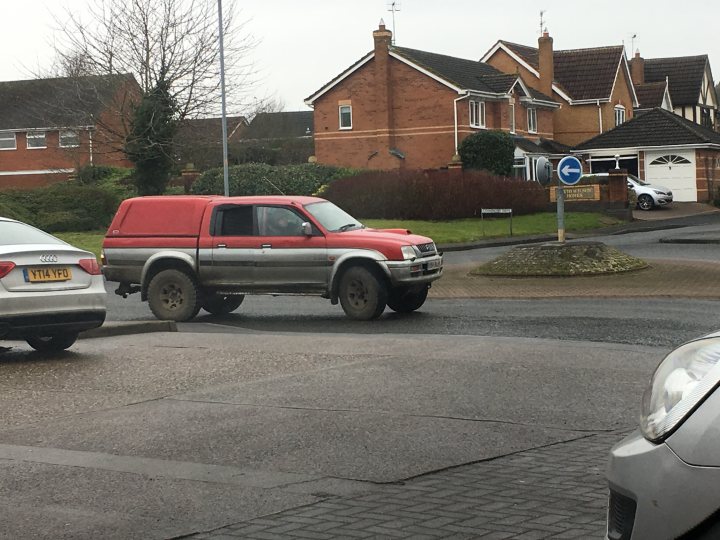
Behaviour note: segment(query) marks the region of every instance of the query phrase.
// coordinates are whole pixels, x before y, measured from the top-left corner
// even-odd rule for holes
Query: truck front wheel
[[[384,282],[373,272],[367,268],[360,266],[353,266],[346,270],[341,277],[338,290],[340,302],[344,311],[348,317],[357,320],[369,320],[376,319],[384,311],[387,300],[387,288]]]
[[[227,295],[213,294],[205,297],[203,301],[202,308],[206,311],[214,315],[225,315],[230,313],[237,309],[241,305],[244,300],[244,295]]]
[[[148,300],[151,311],[159,320],[170,320],[178,322],[188,321],[196,316],[200,309],[199,294],[195,281],[183,271],[175,269],[168,269],[160,272],[151,279],[148,288]]]
[[[390,291],[387,304],[393,310],[400,313],[410,313],[420,308],[426,300],[428,293],[428,286],[426,285],[419,287],[401,287],[395,288]]]

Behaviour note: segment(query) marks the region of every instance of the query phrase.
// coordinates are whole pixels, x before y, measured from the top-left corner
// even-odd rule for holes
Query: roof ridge
[[[423,50],[419,49],[415,49],[406,47],[399,47],[394,45],[390,47],[390,51],[396,50],[401,51],[403,50],[417,52],[425,54],[430,54],[436,56],[440,56],[454,59],[455,60],[460,60],[474,63],[475,64],[480,64],[491,67],[494,69],[497,69],[488,64],[475,60],[450,55]]]
[[[676,56],[669,57],[651,58],[644,58],[645,62],[676,60],[698,59],[702,58],[707,60],[710,56],[707,54],[702,54],[698,55]]]
[[[554,50],[554,53],[571,53],[583,51],[592,51],[609,50],[613,50],[618,49],[616,50],[620,51],[624,49],[624,45],[606,45],[608,46],[590,47],[571,49],[560,49]]]

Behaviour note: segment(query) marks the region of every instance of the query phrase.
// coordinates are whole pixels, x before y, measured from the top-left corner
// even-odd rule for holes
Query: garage
[[[672,190],[675,201],[698,201],[696,177],[695,150],[688,150],[682,151],[678,150],[666,151],[645,151],[645,182],[666,187]]]

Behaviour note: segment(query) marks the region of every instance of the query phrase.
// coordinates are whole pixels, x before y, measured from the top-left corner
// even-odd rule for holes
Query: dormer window
[[[615,114],[615,125],[616,127],[620,125],[625,122],[626,115],[626,111],[624,106],[620,105],[616,105],[614,110]]]
[[[476,101],[472,100],[469,102],[470,110],[470,126],[477,128],[485,128],[486,126],[485,101]]]

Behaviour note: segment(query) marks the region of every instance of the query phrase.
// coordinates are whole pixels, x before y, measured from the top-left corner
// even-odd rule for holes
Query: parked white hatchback
[[[24,340],[36,350],[46,352],[62,351],[73,345],[81,331],[101,326],[106,317],[106,295],[102,273],[96,258],[92,253],[76,248],[53,236],[27,224],[14,220],[0,217],[0,340]]]
[[[673,202],[673,195],[671,190],[665,187],[646,183],[633,175],[629,174],[627,180],[628,188],[634,191],[637,197],[637,206],[642,210],[651,210],[655,207],[660,207],[668,205]]]

